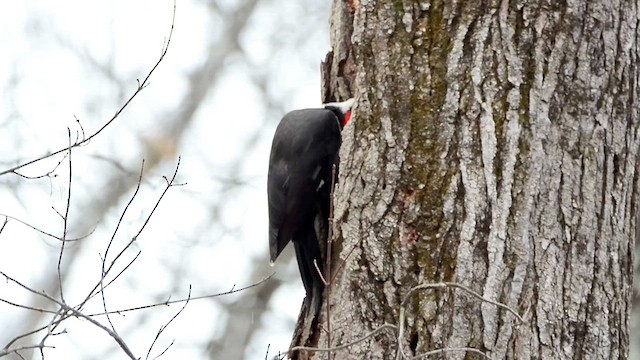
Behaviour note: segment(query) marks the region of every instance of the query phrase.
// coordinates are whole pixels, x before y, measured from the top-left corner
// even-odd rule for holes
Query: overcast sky
[[[107,263],[145,226],[143,230],[119,261],[116,272],[140,254],[131,267],[105,291],[105,301],[110,311],[185,297],[191,285],[192,296],[213,294],[256,282],[273,271],[284,284],[274,292],[266,312],[247,317],[256,331],[245,351],[247,359],[263,358],[270,344],[270,354],[287,348],[304,293],[291,252],[275,268],[266,268],[268,243],[265,183],[271,136],[285,110],[320,105],[319,65],[328,50],[328,22],[330,2],[287,0],[253,2],[178,0],[174,31],[167,54],[148,84],[117,119],[89,143],[71,151],[71,196],[67,226],[68,238],[87,236],[66,246],[62,259],[64,300],[71,306],[81,302],[100,278],[103,255],[113,237]],[[0,14],[0,92],[0,171],[61,148],[72,142],[97,131],[124,104],[158,59],[170,33],[173,5],[171,0],[27,1],[5,3]],[[35,177],[54,171],[42,178],[27,178],[9,174],[0,176],[0,214],[11,217],[0,236],[0,270],[40,292],[55,293],[60,242],[21,223],[18,219],[57,236],[63,235],[69,188],[69,157],[57,156],[20,170],[21,175]],[[174,340],[163,359],[207,359],[231,332],[230,321],[249,321],[227,312],[241,304],[257,307],[257,288],[225,297],[191,302],[160,336],[149,358],[156,356]],[[122,359],[124,355],[107,333],[84,320],[70,320],[55,330],[67,332],[46,339],[45,359]],[[158,331],[181,308],[180,304],[111,316],[113,325],[137,356],[145,357]],[[49,322],[52,317],[0,303],[0,348],[17,335]],[[52,303],[36,301],[33,295],[10,282],[1,281],[0,299],[53,310]],[[176,167],[179,155],[181,160],[176,182],[187,184],[170,188],[147,223],[149,216]],[[100,312],[104,305],[99,295],[86,304],[85,313]],[[146,165],[139,191],[123,217],[124,208],[133,196],[143,159]],[[35,344],[43,338],[43,332],[21,345]],[[104,316],[95,318],[110,327]]]

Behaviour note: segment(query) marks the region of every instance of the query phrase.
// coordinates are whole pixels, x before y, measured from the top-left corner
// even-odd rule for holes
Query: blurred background
[[[288,347],[304,293],[290,248],[273,268],[268,263],[266,177],[271,138],[279,119],[288,109],[320,106],[320,62],[328,51],[329,0],[178,0],[173,35],[165,58],[152,75],[148,84],[113,123],[89,142],[71,151],[71,193],[67,225],[68,238],[84,238],[66,243],[60,267],[64,300],[70,305],[80,304],[101,278],[102,260],[112,238],[106,265],[140,232],[132,246],[119,259],[108,282],[141,252],[133,264],[104,291],[107,309],[116,310],[187,297],[209,295],[249,285],[275,272],[274,278],[257,287],[231,295],[191,301],[158,337],[148,357],[152,359],[173,343],[162,359],[262,359]],[[62,148],[84,133],[87,137],[104,125],[135,91],[159,58],[171,30],[173,0],[31,0],[4,4],[0,16],[0,171]],[[61,237],[69,192],[69,158],[62,154],[19,170],[20,175],[7,174],[0,177],[0,227],[7,215],[11,217],[0,234],[0,271],[38,291],[57,296],[59,287],[58,264],[61,242],[20,222]],[[45,359],[124,359],[125,355],[109,335],[85,320],[69,319],[46,338]],[[145,357],[158,332],[182,308],[182,303],[110,316],[115,329],[138,356]],[[0,349],[17,336],[50,322],[53,316],[0,303]],[[39,308],[56,309],[54,305],[2,278],[0,285],[0,299]],[[152,210],[175,170],[179,155],[181,159],[176,181],[187,185],[170,188],[145,226]],[[87,302],[84,313],[96,313],[104,309],[100,295]],[[12,347],[39,344],[47,332],[17,341]],[[125,213],[136,189],[143,159],[144,172],[139,191]],[[41,359],[40,351],[20,351],[24,358]],[[109,327],[106,317],[95,317]],[[15,353],[6,358],[20,359]]]
[[[0,176],[0,224],[9,217],[0,234],[0,271],[36,290],[59,296],[60,280],[65,301],[72,306],[81,303],[101,279],[102,259],[107,252],[107,265],[125,248],[107,281],[126,268],[103,293],[86,302],[84,313],[123,309],[184,298],[213,294],[236,289],[275,275],[259,286],[230,295],[191,301],[172,322],[182,303],[110,315],[112,325],[137,356],[155,358],[171,345],[161,359],[262,359],[287,349],[304,293],[290,247],[273,267],[269,267],[267,253],[266,171],[271,139],[277,123],[286,110],[320,105],[320,62],[328,50],[329,1],[301,0],[178,0],[174,29],[168,52],[148,83],[117,119],[88,143],[71,151],[71,196],[69,201],[69,154],[61,154],[11,173]],[[173,10],[172,0],[29,0],[4,4],[0,16],[0,171],[64,147],[73,142],[99,130],[132,95],[159,58],[169,36]],[[45,359],[121,359],[126,356],[109,335],[86,320],[70,318],[46,336],[46,330],[12,343],[12,347],[37,345],[45,338]],[[0,301],[0,349],[20,335],[50,323],[54,315],[23,309]],[[37,308],[55,310],[56,306],[9,281],[0,281],[0,299]],[[66,244],[59,266],[60,242],[34,228],[62,237],[68,203],[67,238],[82,238]],[[638,359],[638,310],[632,318],[633,359]],[[176,185],[162,195],[181,156]],[[42,359],[40,351],[23,350],[19,354],[26,359]],[[138,180],[143,159],[145,169],[137,192]],[[110,327],[106,317],[95,318]],[[14,352],[7,359],[21,359]]]

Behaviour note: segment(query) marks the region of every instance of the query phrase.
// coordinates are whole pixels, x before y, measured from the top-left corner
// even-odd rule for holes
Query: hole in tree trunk
[[[418,334],[415,332],[413,332],[411,336],[409,344],[410,348],[414,355],[416,354],[416,350],[418,342]]]

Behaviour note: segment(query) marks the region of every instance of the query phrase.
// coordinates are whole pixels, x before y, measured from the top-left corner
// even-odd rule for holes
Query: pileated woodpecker
[[[338,152],[341,142],[341,131],[350,119],[354,98],[343,102],[323,104],[323,108],[295,110],[290,112],[283,117],[277,128],[273,139],[269,163],[267,187],[268,192],[270,261],[273,263],[288,243],[293,241],[301,277],[306,291],[305,306],[307,315],[313,310],[316,314],[320,309],[324,284],[317,271],[323,271],[323,250],[327,241],[332,173],[332,167],[338,163]]]

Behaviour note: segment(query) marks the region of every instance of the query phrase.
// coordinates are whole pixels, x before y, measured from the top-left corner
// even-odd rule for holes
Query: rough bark
[[[416,285],[447,281],[461,284],[489,299],[506,304],[525,318],[521,324],[513,314],[456,288],[414,291],[406,304],[400,345],[409,356],[436,349],[472,347],[493,358],[540,359],[628,358],[634,242],[637,230],[638,184],[638,3],[626,1],[520,2],[434,1],[367,1],[335,2],[332,23],[332,52],[324,85],[325,97],[353,94],[357,97],[353,123],[344,130],[339,181],[335,201],[333,272],[337,275],[331,283],[331,346],[348,343],[386,324],[396,325],[395,332],[387,329],[340,352],[337,358],[392,359],[399,347],[396,338],[403,298]],[[470,355],[467,351],[450,351],[446,357],[462,359]],[[323,331],[317,346],[327,346],[327,333]]]

